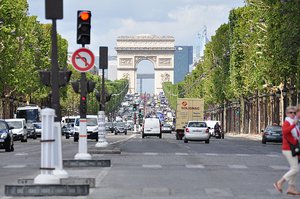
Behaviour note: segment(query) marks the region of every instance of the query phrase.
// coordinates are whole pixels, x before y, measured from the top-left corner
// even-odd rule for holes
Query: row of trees
[[[300,1],[296,0],[245,0],[245,6],[231,10],[229,17],[229,22],[220,26],[211,40],[206,46],[204,56],[199,62],[190,74],[186,76],[184,81],[174,85],[167,83],[164,84],[164,90],[171,102],[171,104],[175,104],[176,97],[199,97],[205,99],[206,110],[216,106],[223,105],[224,102],[239,100],[242,101],[258,93],[275,93],[278,89],[282,90],[284,87],[300,90],[300,28],[299,24],[300,18]]]
[[[40,81],[39,74],[39,70],[51,70],[51,24],[42,24],[38,21],[36,16],[28,16],[28,5],[27,0],[15,0],[12,4],[12,0],[0,0],[0,90],[2,102],[2,109],[12,109],[5,105],[15,105],[21,102],[32,103],[43,105],[47,104],[50,92],[50,88],[43,86]],[[60,90],[61,98],[61,102],[63,113],[68,114],[76,114],[79,104],[79,97],[73,91],[70,85]],[[71,81],[79,79],[80,75],[67,63],[68,59],[68,42],[58,34],[58,61],[61,68],[66,68],[73,71]],[[121,91],[127,93],[126,86],[128,80],[120,80],[115,82],[111,82],[107,88],[107,93],[119,93],[113,98],[117,104],[123,94]],[[89,113],[93,113],[98,110],[98,103],[91,93],[88,99],[89,109]],[[100,77],[92,74],[88,74],[87,78],[92,79],[97,83],[95,88],[100,88]],[[116,108],[110,103],[107,110],[110,111]]]

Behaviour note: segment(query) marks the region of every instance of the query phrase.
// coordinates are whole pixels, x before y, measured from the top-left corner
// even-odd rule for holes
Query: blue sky
[[[99,46],[108,46],[109,50],[109,55],[117,55],[114,49],[116,45],[116,40],[118,36],[131,36],[139,34],[153,34],[161,36],[175,36],[175,45],[195,45],[197,41],[197,33],[202,31],[204,25],[207,25],[208,38],[215,34],[215,30],[222,24],[228,22],[228,15],[230,10],[236,7],[240,7],[244,5],[244,0],[153,0],[149,1],[143,0],[64,0],[64,18],[57,21],[58,32],[64,38],[68,40],[69,46],[69,50],[71,53],[82,46],[76,44],[76,19],[77,10],[90,10],[92,14],[91,44],[88,47],[93,51],[95,55],[98,55]],[[38,16],[38,20],[43,23],[51,23],[51,20],[45,20],[45,0],[28,0],[29,6],[29,14]]]

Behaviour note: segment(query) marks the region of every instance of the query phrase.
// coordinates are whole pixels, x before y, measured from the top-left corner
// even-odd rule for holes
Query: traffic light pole
[[[105,90],[105,86],[104,69],[107,68],[107,48],[100,47],[99,49],[100,55],[99,54],[100,60],[99,65],[99,69],[102,68],[102,76],[101,93],[101,97],[99,105],[98,120],[98,141],[95,146],[96,147],[107,147],[108,145],[108,143],[106,139],[105,120],[105,105],[106,101]]]
[[[54,119],[54,142],[53,155],[54,153],[53,160],[55,169],[52,173],[60,178],[68,178],[68,174],[64,169],[63,171],[62,156],[61,131],[61,111],[60,107],[59,88],[59,69],[58,62],[57,41],[56,20],[57,19],[52,19],[52,32],[51,37],[52,41],[51,62],[52,66],[51,71],[52,75],[51,76],[51,87],[52,91],[51,100],[51,106],[55,111],[56,116]]]
[[[79,110],[80,114],[79,131],[78,148],[78,152],[75,156],[75,159],[78,160],[90,160],[92,159],[91,155],[87,153],[87,119],[86,115],[87,111],[87,105],[85,104],[87,100],[86,98],[87,96],[87,84],[86,73],[82,72],[81,74],[80,83],[80,106]],[[84,47],[84,44],[81,46]],[[85,100],[85,102],[82,101]]]

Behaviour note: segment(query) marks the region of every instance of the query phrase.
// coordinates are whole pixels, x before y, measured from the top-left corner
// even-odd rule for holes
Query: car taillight
[[[207,128],[205,132],[208,133],[209,133],[209,128]]]
[[[189,128],[187,128],[186,127],[185,132],[189,133]]]

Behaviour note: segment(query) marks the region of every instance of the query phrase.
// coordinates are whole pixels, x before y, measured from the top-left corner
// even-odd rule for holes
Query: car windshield
[[[33,124],[35,128],[40,129],[41,129],[41,123],[35,123]]]
[[[120,122],[116,123],[116,126],[120,127],[124,127],[125,125],[125,123],[123,122]]]
[[[87,118],[87,126],[97,126],[98,125],[97,122],[97,118]]]
[[[269,128],[268,126],[266,130],[273,131],[282,131],[282,127],[280,126],[269,126]]]
[[[163,127],[172,127],[168,124],[164,124]]]
[[[207,127],[207,126],[205,122],[189,122],[188,127]]]
[[[0,130],[8,129],[7,128],[7,127],[4,122],[0,122]]]
[[[20,121],[9,121],[7,122],[10,127],[15,127],[13,128],[18,129],[22,128],[22,122]]]

